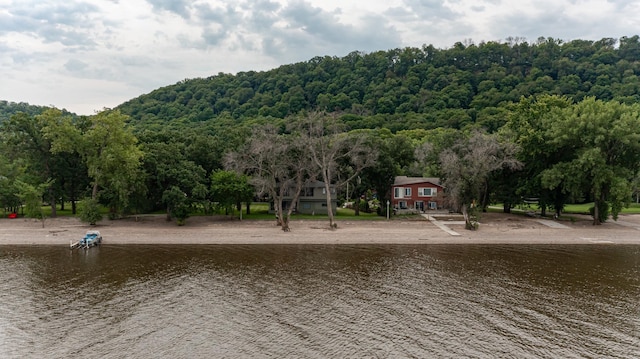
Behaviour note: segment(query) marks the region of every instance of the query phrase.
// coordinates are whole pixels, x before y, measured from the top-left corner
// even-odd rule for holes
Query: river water
[[[98,248],[72,251],[54,246],[0,246],[0,358],[426,358],[430,357],[505,358],[640,358],[640,246],[594,245],[390,245],[368,246],[330,245],[175,246],[105,245]]]

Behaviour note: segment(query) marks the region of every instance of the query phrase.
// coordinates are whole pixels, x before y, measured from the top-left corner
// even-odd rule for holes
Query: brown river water
[[[481,358],[640,358],[640,246],[606,245],[382,245],[370,246],[332,245],[165,245],[155,246],[105,244],[94,249],[73,251],[61,246],[0,246],[0,358]]]

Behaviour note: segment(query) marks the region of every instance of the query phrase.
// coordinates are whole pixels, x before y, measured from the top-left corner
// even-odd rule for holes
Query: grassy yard
[[[589,203],[579,204],[569,204],[565,205],[563,212],[565,214],[589,214],[589,208],[593,206],[593,202]],[[629,207],[622,209],[621,214],[640,214],[640,203],[631,203]],[[539,212],[537,205],[533,204],[529,206],[518,206],[511,210],[515,212],[521,211],[524,212]],[[502,212],[502,204],[495,204],[490,207],[491,212]],[[547,212],[549,213],[553,212],[548,210]]]
[[[593,206],[593,203],[588,203],[584,204],[574,204],[566,205],[564,211],[565,213],[584,214],[589,214],[589,208]],[[636,203],[631,203],[629,208],[623,208],[620,214],[640,214],[640,204]]]
[[[274,220],[274,214],[269,212],[269,203],[251,203],[251,214],[246,216],[246,208],[243,207],[243,219],[262,220]],[[354,220],[384,220],[387,218],[379,216],[375,213],[366,213],[361,211],[359,216],[356,216],[353,209],[338,208],[335,217],[339,220],[345,219]],[[293,214],[292,217],[293,220],[328,220],[327,215]],[[235,211],[234,216],[239,216],[238,212]]]
[[[243,206],[243,211],[242,218],[250,220],[273,220],[275,215],[269,212],[269,203],[256,202],[251,204],[251,215],[246,215],[246,207]],[[361,211],[358,217],[355,215],[355,211],[351,209],[338,208],[335,216],[337,220],[386,220],[387,217],[379,216],[375,213],[366,213]],[[329,220],[326,215],[292,214],[292,220]],[[65,209],[62,211],[58,205],[57,213],[58,217],[73,216],[70,203],[65,203]],[[43,211],[46,217],[51,217],[51,206],[43,206]],[[101,207],[101,212],[106,218],[108,214],[108,208]],[[230,216],[239,217],[240,213],[236,210],[229,214]],[[200,216],[205,214],[202,211],[192,213],[192,216]],[[391,218],[393,219],[412,217],[413,216],[404,216],[400,217],[396,216]],[[164,211],[159,211],[152,214],[164,214]],[[225,214],[223,212],[216,214]]]

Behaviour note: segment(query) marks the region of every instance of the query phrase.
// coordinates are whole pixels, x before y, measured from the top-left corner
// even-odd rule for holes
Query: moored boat
[[[102,240],[102,236],[99,231],[95,230],[91,230],[86,233],[84,237],[77,242],[70,244],[71,249],[78,248],[88,248],[94,246],[96,246],[100,244]]]

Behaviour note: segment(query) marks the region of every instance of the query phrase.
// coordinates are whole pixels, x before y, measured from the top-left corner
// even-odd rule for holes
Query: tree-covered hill
[[[343,57],[316,57],[304,62],[281,66],[273,70],[260,72],[243,72],[233,75],[221,73],[207,78],[188,79],[131,100],[118,107],[122,112],[131,116],[137,125],[165,124],[169,122],[204,122],[221,116],[242,121],[248,118],[282,118],[300,111],[314,109],[342,112],[342,119],[353,128],[385,127],[393,130],[446,127],[461,128],[474,122],[492,131],[504,125],[504,106],[516,102],[523,96],[546,94],[564,95],[578,102],[587,96],[627,103],[640,102],[640,37],[636,35],[618,39],[605,38],[598,41],[584,40],[563,41],[551,38],[539,38],[534,44],[512,38],[505,42],[483,42],[476,45],[459,43],[448,49],[438,49],[430,45],[419,48],[407,48],[369,53],[353,52]]]
[[[45,111],[47,107],[31,105],[27,103],[22,102],[18,103],[0,100],[0,124],[9,119],[11,116],[20,112],[25,113],[29,115],[36,115],[40,114]]]

